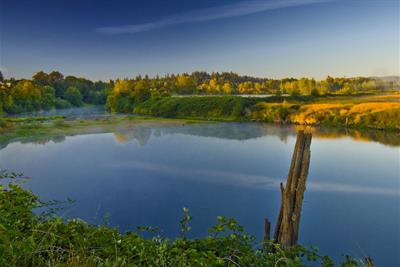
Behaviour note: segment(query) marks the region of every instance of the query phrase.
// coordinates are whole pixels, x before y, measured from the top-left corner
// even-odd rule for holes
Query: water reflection
[[[125,144],[131,141],[137,141],[140,146],[142,146],[146,145],[148,141],[153,134],[155,135],[159,135],[160,131],[160,129],[156,127],[149,127],[146,125],[137,125],[139,126],[135,126],[133,129],[129,129],[119,130],[114,132],[114,136],[116,141],[121,144]]]
[[[209,123],[191,124],[179,123],[178,127],[176,123],[147,123],[149,122],[130,126],[118,125],[113,128],[109,126],[102,128],[79,130],[74,131],[73,135],[96,133],[105,133],[112,132],[117,142],[121,144],[126,144],[133,141],[144,147],[152,136],[156,136],[178,134],[236,140],[248,140],[262,137],[267,135],[278,137],[280,141],[286,144],[289,137],[294,137],[299,130],[306,130],[312,133],[314,138],[319,139],[329,139],[350,138],[353,140],[363,142],[375,142],[386,145],[395,147],[400,146],[400,133],[371,130],[367,131],[363,131],[352,129],[319,128],[294,125],[279,125],[256,123]],[[20,136],[0,140],[0,149],[4,148],[10,143],[15,142],[45,144],[49,142],[59,143],[64,141],[67,135],[57,134],[27,136]]]
[[[134,125],[120,125],[74,131],[75,136],[50,135],[38,137],[19,137],[3,142],[0,152],[0,167],[20,171],[31,177],[26,186],[45,200],[72,198],[76,200],[66,216],[79,217],[93,223],[101,223],[104,214],[111,213],[110,223],[123,231],[139,225],[159,226],[169,236],[179,235],[178,223],[183,205],[189,207],[194,218],[192,227],[194,236],[204,235],[207,228],[215,223],[215,218],[220,215],[236,218],[251,233],[260,238],[263,234],[263,218],[268,217],[274,222],[278,216],[280,203],[279,183],[286,179],[298,127],[269,125],[256,123],[229,123],[195,124],[148,122]],[[318,244],[323,253],[340,256],[342,252],[359,256],[360,246],[365,253],[374,257],[381,266],[396,266],[400,261],[397,253],[400,236],[397,230],[400,223],[399,207],[400,202],[398,135],[379,133],[370,134],[313,128],[312,156],[301,221],[301,233],[299,242],[305,245]],[[380,145],[381,136],[394,147]]]
[[[117,142],[124,143],[131,141],[136,141],[141,145],[145,145],[152,135],[159,136],[169,134],[179,134],[237,140],[247,140],[262,137],[268,135],[278,137],[280,141],[286,144],[289,137],[295,136],[297,131],[302,130],[306,130],[312,133],[314,138],[321,139],[327,139],[350,138],[356,141],[367,142],[375,142],[390,146],[400,146],[400,133],[379,131],[363,131],[351,129],[316,128],[314,127],[278,125],[251,123],[218,123],[216,124],[193,124],[169,127],[153,125],[150,128],[149,125],[139,125],[126,129],[120,129],[114,132],[115,137]]]
[[[274,177],[270,177],[263,175],[259,175],[229,171],[212,170],[191,168],[177,167],[162,164],[145,162],[139,160],[129,161],[119,160],[121,161],[105,163],[103,167],[110,171],[118,169],[130,170],[132,172],[136,170],[145,171],[149,171],[160,174],[168,174],[176,179],[180,179],[196,181],[197,177],[202,177],[202,181],[211,184],[228,186],[243,187],[254,189],[276,190],[283,181],[286,181],[282,178]],[[380,195],[400,197],[400,191],[396,188],[382,188],[373,186],[353,185],[330,182],[322,181],[310,181],[307,185],[308,190],[318,192],[323,192],[355,194]]]

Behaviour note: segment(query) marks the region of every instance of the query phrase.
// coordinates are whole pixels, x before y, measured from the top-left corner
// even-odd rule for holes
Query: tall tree
[[[82,96],[79,90],[75,87],[68,87],[64,94],[64,99],[65,99],[73,105],[76,106],[82,106],[83,103]]]
[[[32,76],[32,80],[37,83],[43,86],[44,85],[48,85],[49,83],[49,78],[48,74],[42,71],[39,71]]]

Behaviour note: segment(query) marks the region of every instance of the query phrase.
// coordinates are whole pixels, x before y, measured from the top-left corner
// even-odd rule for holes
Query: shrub
[[[53,125],[57,127],[65,127],[69,125],[67,124],[66,124],[64,119],[62,118],[58,119],[57,119],[53,121]]]
[[[74,106],[82,106],[83,102],[83,98],[79,90],[75,87],[68,87],[64,94],[64,99],[65,99]]]
[[[13,127],[14,123],[10,121],[6,120],[0,119],[0,130],[3,130],[8,129]]]
[[[59,109],[63,109],[70,108],[72,107],[71,103],[70,103],[66,100],[59,98],[57,98],[55,102],[55,107]]]
[[[159,99],[151,99],[137,105],[134,110],[137,113],[168,117],[195,117],[233,119],[240,119],[244,118],[246,108],[249,108],[254,102],[254,100],[246,98],[225,96],[223,97],[166,97]]]

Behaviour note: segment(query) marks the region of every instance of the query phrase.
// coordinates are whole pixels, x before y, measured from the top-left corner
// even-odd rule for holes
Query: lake
[[[251,233],[261,240],[263,236],[264,218],[269,218],[273,228],[279,211],[280,203],[279,183],[286,180],[296,136],[296,127],[251,123],[229,123],[195,124],[147,122],[127,127],[117,127],[112,131],[35,139],[24,138],[0,144],[0,168],[21,172],[32,178],[24,185],[46,200],[74,198],[75,202],[67,206],[60,214],[67,218],[78,217],[95,224],[107,222],[123,231],[134,231],[136,227],[148,225],[160,227],[164,236],[173,237],[179,234],[179,222],[183,207],[188,207],[193,216],[191,235],[197,237],[206,235],[206,229],[214,224],[218,215],[233,217]],[[299,242],[304,245],[316,244],[321,250],[321,254],[328,254],[337,259],[344,253],[359,257],[370,255],[378,266],[400,266],[400,141],[400,134],[377,132],[342,131],[323,129],[313,129],[313,138],[311,146],[311,160],[300,224]]]

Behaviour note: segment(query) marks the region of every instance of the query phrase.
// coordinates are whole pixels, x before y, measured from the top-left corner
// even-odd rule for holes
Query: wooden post
[[[310,153],[310,148],[312,136],[310,133],[304,133],[304,131],[298,131],[297,138],[287,179],[286,186],[284,186],[282,182],[280,186],[281,194],[281,206],[276,225],[274,235],[274,241],[285,247],[293,246],[297,243],[301,211],[306,181],[308,173],[311,151]]]
[[[266,217],[264,220],[264,241],[266,242],[270,240],[270,222]]]

